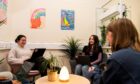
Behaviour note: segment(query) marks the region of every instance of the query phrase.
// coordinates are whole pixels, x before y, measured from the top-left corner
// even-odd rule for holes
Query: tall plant
[[[105,25],[104,25],[100,27],[101,33],[101,44],[104,45],[106,41],[106,29]]]
[[[77,53],[80,49],[81,44],[79,39],[75,39],[74,37],[68,37],[65,41],[64,39],[65,43],[63,46],[66,48],[65,52],[70,58],[71,59],[75,59],[75,57]]]

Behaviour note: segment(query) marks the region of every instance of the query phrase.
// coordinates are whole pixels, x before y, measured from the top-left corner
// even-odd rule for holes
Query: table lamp
[[[69,74],[68,70],[64,65],[60,71],[59,78],[60,81],[67,82],[69,79]]]

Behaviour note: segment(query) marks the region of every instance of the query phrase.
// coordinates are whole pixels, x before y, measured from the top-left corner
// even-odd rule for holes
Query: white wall
[[[140,10],[138,10],[140,6],[140,4],[139,6],[140,0],[122,0],[125,4],[127,8],[127,18],[131,19],[132,21],[135,25],[139,33],[140,33],[140,23],[139,25],[140,19],[140,15],[139,17],[140,13]],[[100,0],[98,2],[98,6],[102,6],[100,4],[104,3],[102,2],[104,1],[108,1],[110,2],[104,5],[102,7],[107,9],[119,3],[120,0]],[[106,23],[105,21],[105,25],[107,23],[108,25],[108,21]]]
[[[73,36],[82,40],[83,44],[87,42],[90,35],[94,33],[95,33],[95,26],[96,28],[95,21],[95,6],[96,4],[94,0],[9,0],[8,3],[8,11],[7,16],[8,14],[8,19],[7,26],[1,26],[0,33],[0,40],[3,41],[14,41],[15,37],[19,34],[25,34],[28,38],[28,42],[37,42],[52,43],[63,42],[64,39],[68,36]],[[46,28],[40,29],[38,30],[30,29],[30,20],[31,12],[33,9],[34,8],[39,8],[43,7],[46,8]],[[75,10],[75,29],[72,31],[61,30],[61,9]]]
[[[136,27],[139,33],[140,36],[140,12],[139,7],[140,9],[140,3],[139,5],[140,1],[140,0],[125,0],[126,6],[127,4],[128,9],[131,9],[129,10],[130,14],[131,17],[129,18],[132,20]]]

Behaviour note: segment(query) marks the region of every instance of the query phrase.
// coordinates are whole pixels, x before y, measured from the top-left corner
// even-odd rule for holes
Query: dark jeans
[[[96,68],[94,70],[89,72],[88,69],[90,67],[88,67],[85,69],[83,69],[83,76],[84,76],[89,79],[90,79],[95,76],[96,78],[96,74],[100,74],[101,72],[101,71],[98,65],[92,65]]]
[[[75,74],[77,75],[81,75],[85,76],[86,75],[85,71],[88,70],[88,65],[85,65],[77,64],[75,70]]]
[[[95,68],[94,71],[90,71],[89,73],[88,68],[84,69],[83,70],[83,76],[89,79],[89,81],[90,79],[92,84],[94,81],[94,84],[99,84],[99,82],[101,75],[101,70],[98,65],[94,65]]]

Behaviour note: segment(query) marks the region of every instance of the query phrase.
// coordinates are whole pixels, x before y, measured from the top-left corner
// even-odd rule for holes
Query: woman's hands
[[[95,67],[94,66],[90,66],[88,69],[88,72],[94,71]]]
[[[94,65],[93,61],[92,63],[91,61],[90,65]]]

